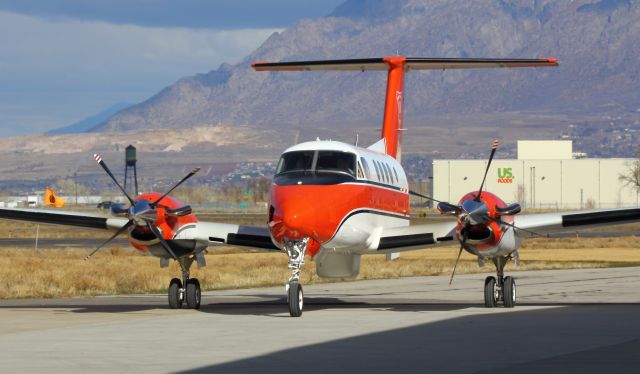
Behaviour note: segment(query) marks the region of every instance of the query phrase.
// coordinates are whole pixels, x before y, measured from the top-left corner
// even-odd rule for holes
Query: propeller
[[[135,201],[118,182],[102,158],[99,154],[94,154],[94,158],[99,165],[103,168],[120,190],[130,202],[130,206],[127,208],[120,204],[112,206],[111,211],[113,214],[126,216],[129,220],[108,239],[95,248],[92,252],[83,259],[88,260],[103,247],[114,239],[119,235],[125,232],[133,225],[140,227],[147,227],[160,242],[163,247],[172,258],[179,260],[168,244],[164,239],[160,231],[154,224],[158,217],[158,214],[156,209],[159,202],[167,196],[179,186],[198,172],[201,168],[195,168],[166,192],[153,202],[143,199]],[[175,209],[166,209],[165,212],[170,215],[177,217],[185,216],[193,212],[189,204]]]
[[[449,283],[451,285],[463,250],[468,239],[469,233],[469,227],[482,224],[489,219],[489,211],[485,202],[481,200],[481,196],[489,169],[498,147],[501,144],[499,139],[492,141],[491,151],[481,184],[476,195],[473,199],[467,199],[460,205],[456,205],[446,202],[438,201],[437,209],[442,214],[452,215],[458,217],[459,222],[463,225],[460,231],[462,238],[460,242],[460,247],[454,265]],[[504,215],[517,214],[520,210],[519,205],[506,207],[501,213]]]

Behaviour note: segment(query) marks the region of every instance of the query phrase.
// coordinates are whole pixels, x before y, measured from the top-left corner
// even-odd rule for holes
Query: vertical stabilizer
[[[386,96],[382,130],[382,137],[386,143],[386,153],[395,158],[399,159],[401,152],[401,131],[403,123],[403,108],[404,100],[403,89],[404,67],[407,58],[400,56],[386,57],[383,59],[389,66],[388,72]]]

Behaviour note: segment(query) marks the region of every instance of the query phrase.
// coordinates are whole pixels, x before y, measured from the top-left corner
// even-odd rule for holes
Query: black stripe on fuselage
[[[33,222],[38,223],[58,224],[81,227],[101,229],[107,229],[107,218],[63,214],[43,212],[36,212],[13,210],[6,210],[0,209],[0,218]]]
[[[229,233],[227,237],[226,243],[232,245],[262,248],[268,249],[279,250],[273,243],[270,237],[261,236],[255,235],[241,234],[237,234]]]
[[[370,209],[362,209],[356,210],[351,212],[343,218],[335,231],[332,236],[327,242],[331,242],[337,234],[345,222],[351,217],[355,215],[360,214],[367,213],[396,218],[409,220],[411,218],[408,216],[383,211],[379,211]]]
[[[562,226],[567,227],[591,225],[603,224],[620,223],[628,221],[635,221],[640,220],[640,209],[634,209],[629,209],[613,211],[597,212],[584,213],[564,215],[562,217]]]
[[[408,247],[422,245],[428,245],[436,243],[432,233],[427,233],[423,234],[419,234],[405,235],[385,237],[381,238],[378,246],[378,250],[391,249],[391,248]]]
[[[360,184],[377,186],[398,191],[402,191],[402,188],[394,185],[363,179],[357,179],[345,173],[308,173],[304,174],[298,173],[287,173],[274,176],[274,183],[279,186],[302,185],[326,185],[351,184]]]

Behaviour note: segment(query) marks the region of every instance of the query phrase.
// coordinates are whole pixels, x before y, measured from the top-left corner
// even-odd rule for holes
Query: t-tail
[[[387,71],[387,87],[381,138],[384,139],[384,146],[387,154],[399,160],[401,155],[401,136],[403,128],[404,104],[403,86],[404,74],[411,70],[435,70],[485,68],[551,67],[559,66],[556,58],[525,59],[464,58],[419,58],[399,56],[391,56],[380,58],[333,60],[281,62],[272,63],[266,62],[258,62],[251,65],[257,71],[365,71],[369,70],[378,71]]]

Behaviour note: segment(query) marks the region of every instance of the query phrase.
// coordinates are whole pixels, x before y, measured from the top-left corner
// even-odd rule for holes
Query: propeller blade
[[[429,200],[434,201],[438,203],[443,203],[443,202],[432,197],[418,193],[414,191],[409,190],[408,192],[409,194]]]
[[[464,248],[464,245],[466,242],[468,235],[466,229],[463,235],[463,240],[460,247],[454,266],[449,283],[449,287],[451,285],[454,277],[457,266],[458,263],[461,256],[461,254]]]
[[[167,252],[174,260],[179,261],[178,257],[175,254],[169,245],[164,239],[161,234],[158,230],[152,223],[148,222],[147,225],[151,232],[157,237],[161,244]]]
[[[482,191],[491,163],[496,151],[497,147],[501,144],[499,139],[495,139],[492,144],[492,148],[488,163],[484,174],[483,180],[480,187],[478,191],[478,194],[475,199],[476,201],[480,201],[480,199]]]
[[[545,234],[540,234],[536,232],[527,229],[521,228],[511,223],[507,222],[504,221],[498,218],[494,218],[488,217],[488,219],[495,222],[499,224],[503,224],[513,228],[513,229],[522,231],[531,234],[531,235],[540,237],[545,238],[549,238],[552,237],[548,234],[544,235]]]
[[[83,259],[86,261],[88,260],[103,247],[118,236],[124,232],[133,224],[133,220],[129,220],[129,221],[114,233],[111,237],[94,249],[94,251],[92,252]]]
[[[134,201],[119,183],[105,163],[102,158],[99,154],[94,154],[94,158],[99,165],[103,168],[126,197],[133,206]]]
[[[159,198],[150,205],[154,206],[157,204],[185,181],[197,173],[200,169],[199,167],[196,167],[188,174],[178,182],[169,190]]]
[[[450,278],[449,285],[449,287],[452,283],[459,260],[461,256],[461,254],[463,250],[463,246],[461,245],[459,250],[455,264]]]
[[[458,215],[461,211],[461,207],[445,202],[440,202],[437,206],[437,210],[442,214]]]

